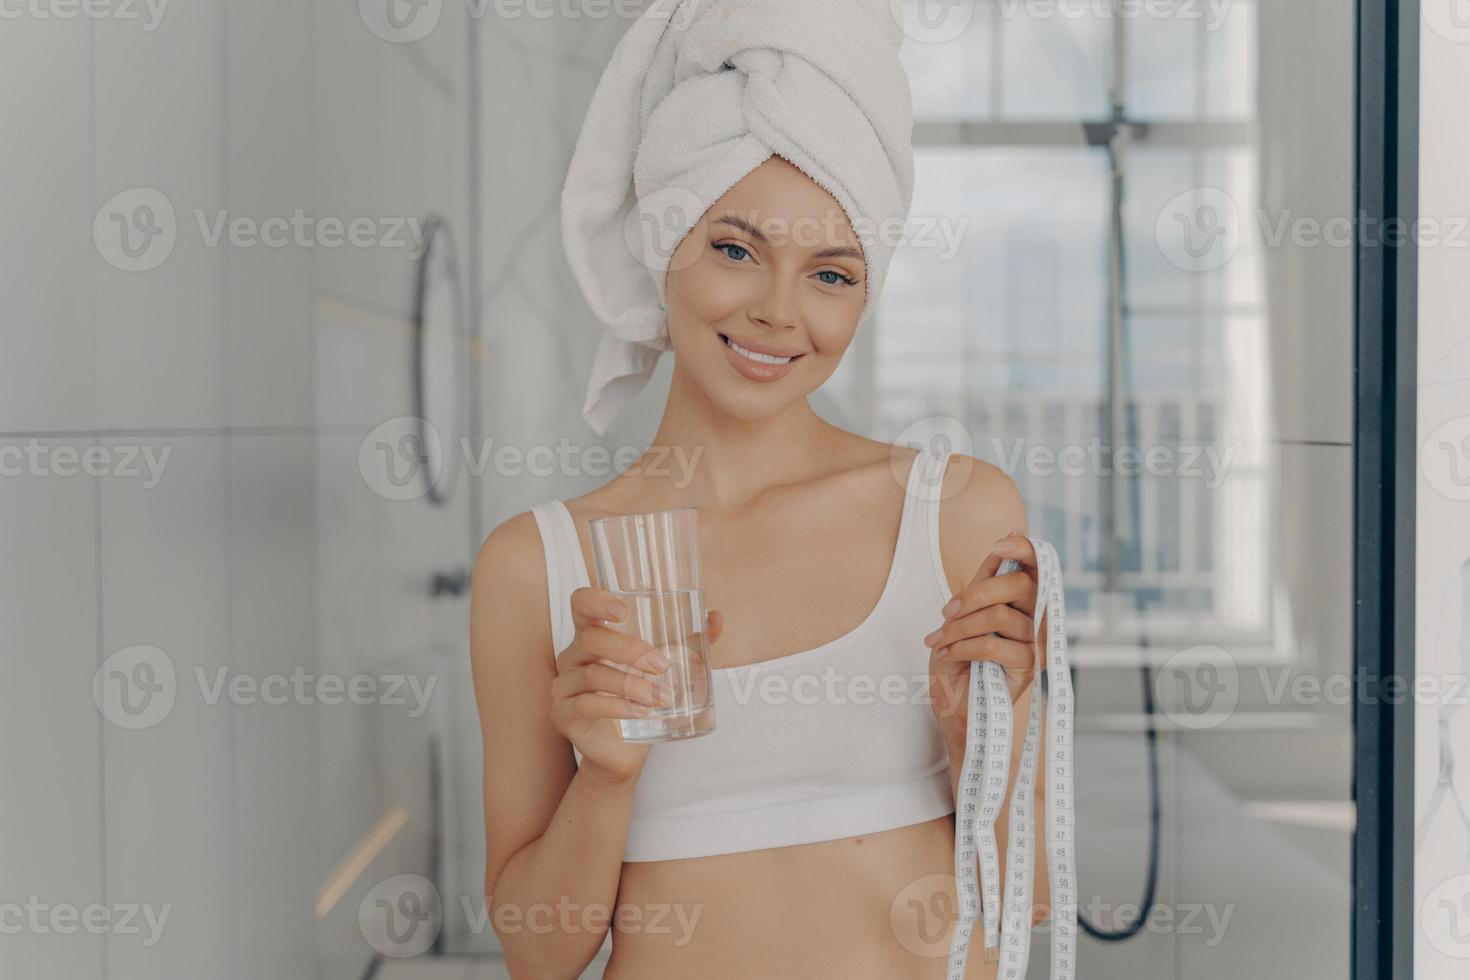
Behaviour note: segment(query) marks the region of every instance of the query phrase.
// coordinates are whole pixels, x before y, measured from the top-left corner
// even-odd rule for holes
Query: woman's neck
[[[670,481],[664,491],[685,506],[698,506],[713,512],[739,509],[772,487],[798,483],[831,470],[833,454],[854,446],[854,437],[820,418],[803,397],[776,414],[752,420],[735,418],[712,403],[701,390],[691,391],[676,374],[664,412],[649,449],[633,466],[651,478]]]

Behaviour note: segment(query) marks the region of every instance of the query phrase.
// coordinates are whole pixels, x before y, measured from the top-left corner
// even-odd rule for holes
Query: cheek
[[[699,326],[724,321],[744,307],[751,300],[747,294],[754,277],[734,275],[722,271],[704,256],[678,269],[670,271],[667,281],[667,298],[671,320],[677,323]]]
[[[823,357],[840,358],[851,344],[855,336],[858,316],[861,308],[861,302],[854,304],[843,304],[819,311],[810,321],[809,333],[816,355]]]

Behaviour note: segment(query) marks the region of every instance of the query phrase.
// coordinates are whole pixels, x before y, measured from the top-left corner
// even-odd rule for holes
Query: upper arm
[[[556,677],[544,553],[534,516],[527,510],[496,526],[479,549],[472,578],[470,645],[473,685],[483,739],[483,778],[486,849],[485,885],[487,896],[510,857],[543,834],[576,771],[570,745],[555,728],[550,718],[550,685]]]
[[[952,593],[959,591],[970,582],[997,540],[1014,530],[1025,533],[1028,529],[1023,499],[1013,480],[996,465],[956,452],[951,457],[945,472],[941,493],[939,521],[941,558]]]

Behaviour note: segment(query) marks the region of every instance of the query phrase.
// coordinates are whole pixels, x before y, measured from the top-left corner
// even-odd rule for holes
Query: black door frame
[[[1383,697],[1382,681],[1393,676],[1410,682],[1414,675],[1414,559],[1415,553],[1417,260],[1413,237],[1402,233],[1418,215],[1419,0],[1357,0],[1355,184],[1357,239],[1355,262],[1354,573],[1354,655],[1358,696],[1354,700],[1354,794],[1357,824],[1353,844],[1353,980],[1384,980],[1413,976],[1414,705],[1411,697]]]

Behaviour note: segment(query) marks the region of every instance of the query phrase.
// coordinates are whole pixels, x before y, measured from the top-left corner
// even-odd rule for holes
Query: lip
[[[777,381],[789,373],[801,357],[803,352],[733,338],[735,342],[750,350],[773,356],[792,356],[792,360],[784,364],[774,365],[756,362],[738,353],[727,344],[724,339],[730,335],[718,334],[727,359],[735,370],[749,380],[766,383]]]
[[[719,334],[723,337],[730,339],[744,348],[759,353],[779,357],[797,357],[806,352],[798,349],[776,345],[761,341],[725,334]]]

